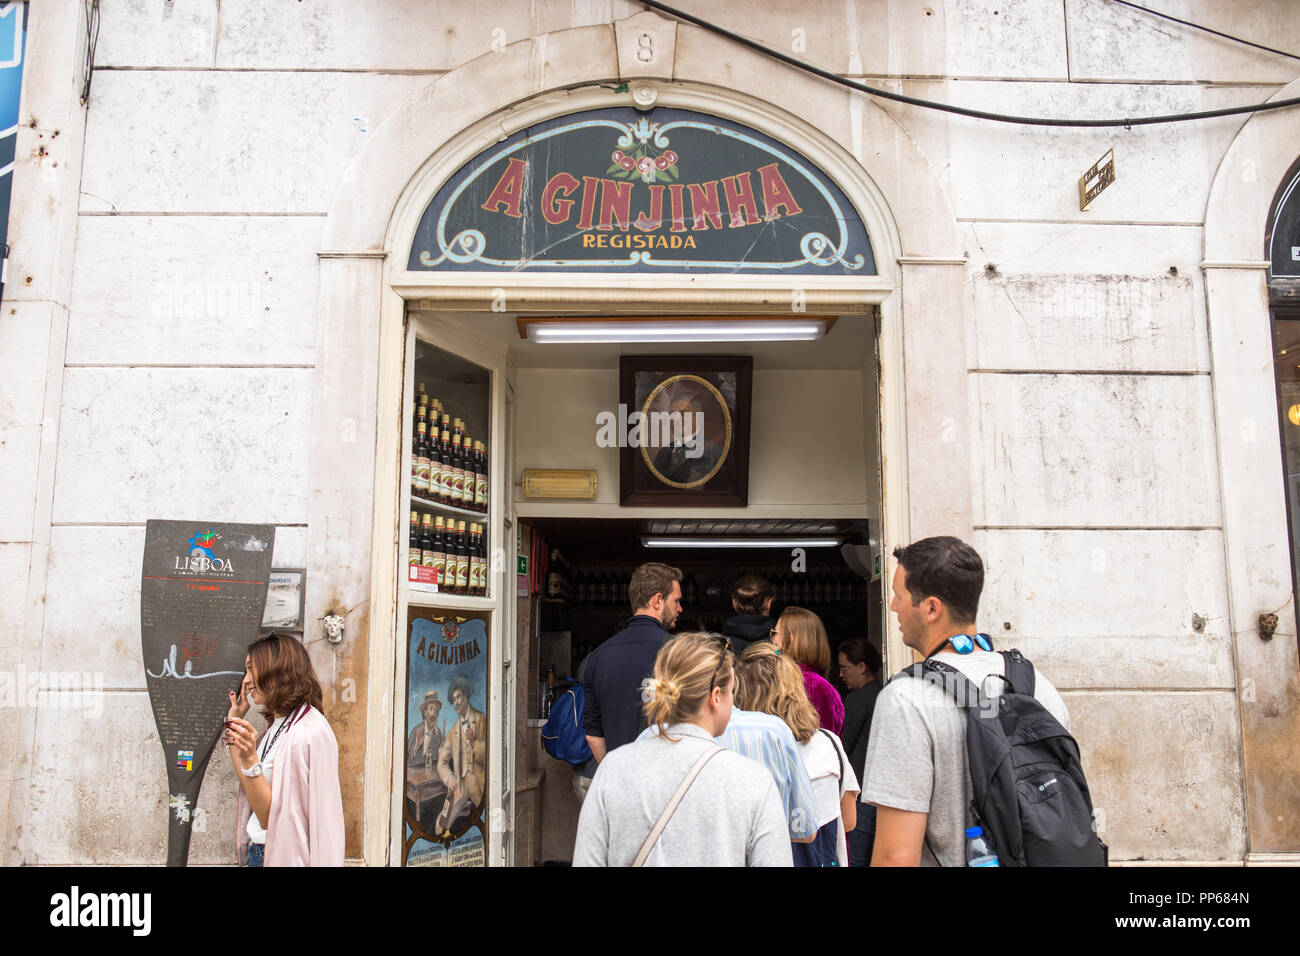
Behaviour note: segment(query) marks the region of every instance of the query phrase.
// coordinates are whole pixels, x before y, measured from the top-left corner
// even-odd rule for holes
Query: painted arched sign
[[[685,272],[865,276],[877,274],[871,244],[861,218],[840,189],[810,161],[791,148],[741,124],[691,111],[661,108],[642,113],[630,108],[613,108],[572,114],[523,129],[470,160],[439,190],[422,215],[407,262],[410,271],[532,271]]]
[[[1268,236],[1269,254],[1272,277],[1300,278],[1300,187],[1300,172],[1293,166],[1293,175],[1277,203]]]

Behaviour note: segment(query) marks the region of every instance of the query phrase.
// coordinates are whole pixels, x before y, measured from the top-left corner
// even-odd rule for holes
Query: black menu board
[[[238,688],[242,680],[247,646],[257,637],[265,605],[274,541],[274,526],[149,519],[146,530],[141,592],[141,642],[148,690],[166,762],[169,798],[168,866],[186,865],[193,816],[202,779],[230,706],[229,692]]]

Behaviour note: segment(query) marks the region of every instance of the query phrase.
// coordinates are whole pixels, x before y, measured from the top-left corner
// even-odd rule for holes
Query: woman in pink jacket
[[[249,645],[246,672],[239,699],[232,693],[225,738],[240,784],[237,844],[240,866],[342,866],[344,854],[343,819],[336,738],[322,712],[323,694],[304,645],[289,635],[271,634]],[[270,725],[259,740],[253,726],[243,719],[251,703],[258,703]]]
[[[830,665],[830,652],[829,643],[823,623],[813,611],[790,605],[783,612],[771,635],[772,643],[798,664],[803,676],[807,696],[819,715],[821,727],[839,735],[842,731],[844,720],[843,700],[826,678]]]

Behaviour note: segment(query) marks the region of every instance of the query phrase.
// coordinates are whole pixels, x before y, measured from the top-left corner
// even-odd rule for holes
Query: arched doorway
[[[1300,849],[1300,820],[1294,812],[1300,793],[1296,770],[1300,760],[1295,743],[1300,736],[1300,669],[1295,638],[1294,587],[1282,460],[1277,385],[1271,373],[1275,357],[1269,302],[1269,272],[1265,238],[1270,233],[1270,217],[1288,181],[1300,135],[1300,114],[1287,110],[1256,115],[1246,122],[1224,155],[1212,184],[1205,216],[1204,269],[1217,431],[1230,620],[1233,635],[1243,756],[1247,862],[1289,862]],[[1276,92],[1274,100],[1300,94],[1299,80]]]
[[[369,588],[359,603],[365,608],[365,858],[378,864],[396,858],[393,822],[403,811],[395,769],[403,744],[395,729],[397,635],[403,633],[395,556],[405,532],[400,495],[406,317],[411,302],[487,315],[502,288],[514,309],[555,311],[558,303],[598,301],[601,310],[756,313],[785,310],[797,290],[810,312],[850,313],[873,307],[878,315],[883,514],[886,543],[937,530],[970,533],[966,431],[943,427],[943,420],[965,421],[964,389],[932,403],[911,404],[926,382],[965,375],[963,350],[958,346],[937,357],[923,349],[910,350],[911,373],[904,375],[903,313],[909,311],[909,337],[962,342],[962,259],[953,221],[940,188],[914,144],[884,112],[860,101],[837,105],[836,116],[795,118],[809,106],[796,89],[775,87],[759,100],[717,73],[717,39],[699,34],[687,48],[674,42],[691,29],[681,24],[664,34],[661,20],[647,13],[619,24],[619,42],[632,45],[630,60],[618,49],[562,67],[548,62],[543,80],[530,40],[467,64],[436,81],[377,130],[369,148],[349,169],[322,236],[320,346],[325,378],[332,363],[374,385],[373,431],[365,421],[357,440],[376,448],[375,472],[367,487],[349,489],[373,501]],[[841,188],[868,225],[879,269],[871,280],[783,279],[705,275],[681,279],[585,276],[578,282],[555,276],[416,275],[405,268],[411,238],[430,197],[471,157],[523,126],[581,110],[652,105],[695,110],[744,124],[799,150]],[[635,58],[636,29],[659,30],[658,60],[647,67]],[[607,27],[565,31],[565,44],[586,38],[593,50],[605,50]],[[486,816],[506,826],[510,815],[498,799]],[[507,740],[496,745],[500,771],[508,781]],[[913,453],[929,466],[909,472]],[[328,516],[329,498],[315,506]],[[599,80],[627,81],[622,89]],[[902,645],[890,644],[897,661]]]

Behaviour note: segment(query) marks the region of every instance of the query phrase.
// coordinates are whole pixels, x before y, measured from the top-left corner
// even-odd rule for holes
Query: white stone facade
[[[401,224],[434,193],[437,170],[514,130],[528,110],[632,103],[618,83],[640,83],[675,103],[731,109],[806,134],[831,177],[838,162],[879,205],[881,344],[887,546],[940,531],[971,538],[990,568],[981,623],[1028,654],[1065,693],[1113,860],[1248,861],[1252,854],[1300,852],[1300,686],[1263,250],[1268,206],[1300,149],[1300,110],[1123,129],[1009,127],[856,94],[625,0],[460,3],[407,0],[308,0],[291,6],[248,0],[104,0],[89,103],[79,105],[82,4],[31,3],[0,348],[0,670],[102,673],[103,714],[0,707],[0,824],[6,864],[155,863],[165,858],[165,788],[139,651],[139,572],[146,519],[195,516],[276,524],[276,565],[308,567],[308,642],[334,699],[351,858],[385,864],[390,781],[376,718],[390,712],[393,586],[382,558],[405,530],[387,496],[389,380],[401,367]],[[1297,63],[1096,0],[845,0],[723,3],[678,0],[691,13],[866,84],[981,110],[1085,118],[1179,113],[1300,96]],[[1300,23],[1291,0],[1183,0],[1170,12],[1221,30],[1300,52]],[[234,778],[219,752],[208,771],[192,862],[233,861]],[[1119,176],[1086,212],[1079,212],[1077,177],[1112,147]],[[330,609],[348,617],[348,639],[328,645],[318,621]],[[1280,613],[1278,636],[1262,642],[1255,621],[1265,611]],[[636,35],[654,36],[654,61],[636,60]],[[544,283],[518,292],[545,302]]]

